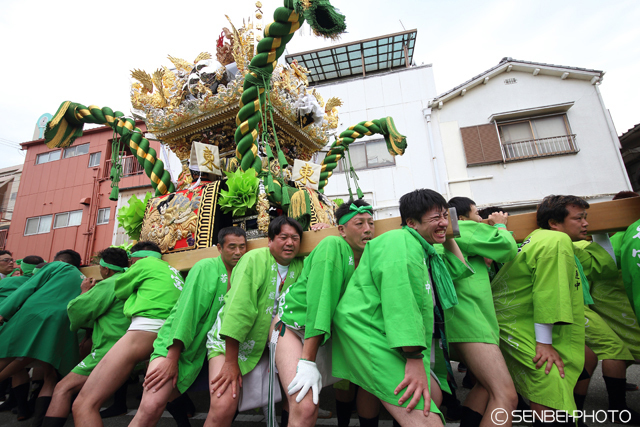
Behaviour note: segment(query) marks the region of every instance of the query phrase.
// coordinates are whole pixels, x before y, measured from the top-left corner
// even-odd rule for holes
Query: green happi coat
[[[70,330],[70,322],[66,310],[68,302],[80,294],[80,286],[84,277],[77,268],[67,263],[58,261],[48,264],[16,290],[0,304],[0,314],[9,321],[0,328],[0,358],[11,357],[30,357],[50,364],[64,375],[79,361],[77,334]]]
[[[628,299],[616,264],[609,254],[598,244],[583,241],[574,243],[574,250],[585,270],[594,304],[589,306],[585,306],[585,333],[586,345],[592,349],[600,360],[610,359],[617,360],[631,360],[640,359],[640,329]],[[616,248],[619,238],[612,239],[612,245]]]
[[[137,316],[165,320],[175,304],[182,290],[184,282],[179,271],[172,267],[165,261],[152,257],[147,257],[139,260],[135,263],[124,273],[117,278],[115,284],[115,293],[117,298],[125,301],[124,308],[124,314],[130,318]]]
[[[150,359],[167,356],[169,347],[174,344],[174,340],[180,340],[184,345],[184,349],[180,355],[178,362],[178,379],[176,385],[180,393],[184,393],[196,379],[202,367],[206,351],[206,345],[207,334],[214,324],[218,312],[222,306],[227,289],[228,278],[227,271],[221,257],[199,260],[189,272],[182,292],[166,321],[158,333],[158,337],[154,342],[154,351]]]
[[[367,243],[359,265],[352,277],[336,309],[333,321],[333,376],[346,379],[395,406],[402,394],[394,395],[394,391],[404,378],[406,360],[398,351],[401,347],[416,346],[423,348],[426,376],[431,381],[429,372],[434,321],[432,285],[429,273],[429,262],[423,246],[424,239],[405,228],[387,232]],[[460,264],[458,268],[470,273],[466,266],[456,258],[451,262]],[[421,397],[416,409],[424,409],[424,398]],[[432,401],[430,407],[432,412],[440,413]]]
[[[243,376],[255,367],[264,351],[268,340],[268,332],[271,324],[278,284],[278,269],[276,261],[267,247],[248,251],[239,261],[232,273],[230,290],[225,297],[225,304],[218,314],[219,318],[207,338],[208,357],[211,358],[225,353],[225,336],[239,341],[239,350],[238,363]],[[299,276],[303,266],[302,258],[296,258],[290,263],[285,283],[281,292],[285,292],[296,280]]]
[[[640,318],[640,219],[627,228],[624,233],[617,233],[622,235],[614,246],[619,267],[622,272],[622,277],[628,298],[637,317]]]
[[[91,353],[82,360],[71,372],[88,377],[92,371],[111,348],[126,332],[131,320],[123,314],[124,302],[116,297],[114,290],[115,282],[122,273],[117,273],[112,276],[96,284],[93,288],[70,301],[67,307],[71,331],[77,331],[82,328],[93,329],[91,337],[92,341]]]
[[[485,257],[500,263],[510,262],[517,255],[517,246],[515,240],[503,224],[490,225],[473,221],[459,221],[460,237],[455,239],[466,260],[476,273],[467,278],[454,280],[458,301],[458,305],[446,310],[444,315],[447,343],[464,342],[475,342],[499,345],[499,329],[496,317],[488,270],[484,259]]]
[[[10,295],[33,276],[31,273],[27,275],[20,276],[14,277],[7,277],[0,282],[0,303],[7,297]]]
[[[344,238],[337,236],[329,236],[322,240],[304,261],[304,267],[299,278],[280,298],[279,311],[279,317],[286,325],[296,328],[304,328],[306,338],[323,335],[322,345],[331,337],[331,322],[338,302],[344,293],[347,284],[355,269],[354,252]]]
[[[539,229],[534,231],[525,239],[516,257],[502,267],[491,283],[497,318],[500,329],[500,347],[517,391],[533,402],[570,413],[576,409],[572,392],[584,365],[584,300],[579,271],[575,261],[572,242],[567,234],[555,231]],[[554,324],[552,335],[553,348],[557,351],[564,363],[565,379],[561,378],[557,368],[554,364],[548,376],[544,367],[536,369],[533,359],[536,354],[536,344],[534,323]]]

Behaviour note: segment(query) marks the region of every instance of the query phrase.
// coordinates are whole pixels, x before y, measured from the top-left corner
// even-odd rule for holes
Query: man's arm
[[[90,283],[88,278],[83,280],[84,289],[82,293],[77,297],[69,302],[67,308],[67,312],[69,317],[71,330],[75,331],[81,328],[92,328],[96,319],[108,311],[113,302],[113,295],[111,292],[109,283],[103,282],[86,290]]]

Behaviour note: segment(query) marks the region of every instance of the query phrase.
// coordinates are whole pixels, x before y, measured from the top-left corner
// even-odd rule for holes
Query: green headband
[[[373,211],[371,205],[358,207],[355,204],[351,203],[349,207],[349,213],[348,213],[341,217],[339,221],[339,225],[344,225],[355,216],[358,214],[368,214],[373,216]]]
[[[131,258],[137,258],[152,257],[160,259],[162,258],[162,254],[155,251],[145,250],[142,250],[131,253]]]
[[[34,264],[29,264],[23,261],[20,265],[20,268],[25,275],[32,274],[34,269],[36,268],[36,265]]]
[[[104,259],[100,259],[100,260],[99,264],[104,267],[112,270],[118,272],[123,272],[127,270],[127,268],[111,264],[104,261]]]

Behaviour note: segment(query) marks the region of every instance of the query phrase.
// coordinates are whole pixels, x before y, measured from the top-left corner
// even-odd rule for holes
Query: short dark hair
[[[339,222],[342,217],[350,212],[350,205],[353,203],[356,207],[369,206],[371,205],[363,199],[358,199],[354,200],[352,199],[348,199],[350,200],[342,204],[336,209],[335,213],[336,221]]]
[[[154,251],[159,253],[163,253],[159,246],[155,243],[150,241],[140,241],[134,245],[130,250],[131,253],[144,250]]]
[[[119,248],[109,247],[99,252],[98,257],[102,259],[107,263],[117,266],[125,268],[129,266],[129,259],[127,254],[125,250]]]
[[[246,244],[246,234],[245,230],[240,227],[231,226],[227,227],[221,229],[218,234],[218,242],[223,248],[225,241],[225,237],[228,235],[233,235],[243,237]]]
[[[481,217],[483,219],[488,219],[489,215],[493,213],[499,212],[503,212],[505,210],[501,208],[496,206],[491,206],[482,209],[478,211],[478,213]]]
[[[69,249],[68,249],[57,252],[54,258],[55,261],[60,261],[65,262],[79,268],[81,264],[81,255],[76,251]]]
[[[275,236],[281,233],[281,229],[283,225],[287,224],[293,227],[299,235],[302,241],[303,231],[302,227],[299,222],[292,218],[285,215],[281,215],[272,220],[269,225],[268,230],[268,240],[274,240]]]
[[[5,255],[7,254],[11,256],[13,256],[13,255],[10,251],[6,250],[0,250],[0,257],[1,255]]]
[[[476,204],[472,199],[465,197],[452,197],[448,202],[449,207],[457,208],[456,210],[458,217],[463,216],[469,216],[471,210],[471,206]]]
[[[638,193],[631,191],[621,191],[615,195],[612,200],[618,200],[623,199],[636,197],[640,197]]]
[[[553,220],[557,223],[563,223],[565,219],[570,213],[565,206],[574,205],[584,209],[588,209],[590,205],[583,199],[579,197],[571,195],[551,195],[544,198],[537,209],[536,217],[538,226],[544,229],[550,229],[549,221]]]
[[[444,209],[448,209],[449,206],[443,196],[435,191],[430,189],[418,189],[402,196],[399,201],[399,208],[403,227],[406,223],[406,221],[410,218],[420,222],[424,214],[436,208]]]
[[[22,262],[28,264],[33,265],[37,265],[45,261],[42,257],[34,255],[30,255],[23,258]]]

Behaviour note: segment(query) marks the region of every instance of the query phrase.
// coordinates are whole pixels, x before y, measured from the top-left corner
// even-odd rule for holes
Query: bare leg
[[[378,417],[380,410],[380,400],[376,396],[361,388],[358,391],[356,398],[356,403],[358,415],[360,417],[370,419]]]
[[[73,406],[74,423],[76,427],[94,427],[103,425],[99,410],[104,401],[110,396],[126,381],[136,364],[148,358],[153,350],[153,342],[157,336],[156,333],[141,331],[128,331],[112,348],[99,363],[88,378]]]
[[[602,361],[602,370],[603,376],[614,378],[626,378],[627,362],[622,360],[612,360],[608,359]]]
[[[227,387],[226,391],[219,397],[217,395],[210,395],[210,408],[203,427],[227,427],[231,426],[234,417],[238,406],[238,399],[233,397],[231,387]],[[225,358],[224,354],[209,359],[209,381],[213,380],[220,371],[224,364]]]
[[[73,395],[81,390],[81,389],[89,377],[71,372],[60,381],[56,386],[53,392],[52,400],[46,413],[46,417],[52,417],[67,418],[71,410],[71,403]]]
[[[474,374],[477,380],[490,396],[486,407],[480,413],[484,414],[480,427],[485,427],[493,425],[490,415],[495,409],[500,408],[504,409],[510,415],[513,410],[517,408],[517,396],[514,385],[499,348],[497,345],[484,343],[454,343],[456,350],[462,357],[465,363]],[[511,416],[503,425],[510,427],[512,422]],[[489,360],[493,363],[484,363]]]
[[[23,369],[11,376],[12,383],[12,387],[14,388],[22,384],[24,384],[30,381],[29,374],[28,376],[28,371],[24,369]]]
[[[56,385],[58,381],[58,377],[56,372],[53,366],[44,362],[40,362],[43,369],[44,379],[44,383],[39,393],[38,397],[49,397],[53,395]]]
[[[16,360],[18,359],[11,357],[13,358],[8,358],[0,359],[0,382],[6,379],[11,377],[22,370],[36,359],[26,357],[21,360]]]
[[[141,403],[135,416],[129,425],[138,427],[145,426],[155,426],[159,421],[166,406],[167,402],[172,401],[180,396],[178,389],[173,387],[172,381],[167,381],[160,389],[155,392],[144,388]],[[150,362],[148,370],[152,369],[158,364],[166,358],[159,357]]]
[[[592,375],[597,365],[598,359],[594,352],[587,346],[585,346],[585,363],[584,367],[590,376]],[[585,396],[587,395],[588,389],[590,382],[590,377],[582,380],[579,380],[574,388],[574,395]],[[603,361],[603,373],[604,371],[605,364]]]
[[[286,330],[284,336],[279,337],[276,349],[276,364],[278,372],[289,406],[289,427],[311,427],[315,425],[318,413],[318,406],[313,403],[313,394],[310,389],[300,403],[296,402],[297,393],[291,396],[287,392],[288,386],[293,380],[296,374],[297,364],[302,353],[303,346],[299,337],[289,330]]]
[[[414,409],[410,412],[405,408],[388,403],[383,401],[382,403],[387,410],[398,423],[403,427],[442,427],[443,425],[439,415],[431,412],[425,417],[423,411]],[[429,404],[429,402],[425,402],[425,404]]]
[[[437,381],[433,375],[431,375],[430,384],[430,391],[431,401],[432,399],[439,409],[442,403],[443,397],[442,391]]]

